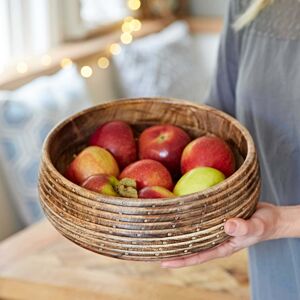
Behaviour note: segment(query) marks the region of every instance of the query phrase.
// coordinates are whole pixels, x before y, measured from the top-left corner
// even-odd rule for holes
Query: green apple
[[[181,196],[201,191],[213,186],[219,183],[225,179],[225,175],[221,172],[216,169],[209,167],[199,167],[193,169],[189,171],[181,177],[175,186],[173,192],[177,196]]]

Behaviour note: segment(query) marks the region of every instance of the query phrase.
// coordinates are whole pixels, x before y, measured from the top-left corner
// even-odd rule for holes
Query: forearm
[[[296,205],[298,206],[282,206],[278,207],[278,216],[277,227],[276,238],[300,238],[300,205]]]

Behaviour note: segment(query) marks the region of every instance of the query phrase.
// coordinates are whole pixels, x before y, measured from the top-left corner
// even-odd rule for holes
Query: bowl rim
[[[108,203],[124,206],[137,206],[151,205],[163,201],[165,205],[170,205],[186,200],[190,200],[201,197],[205,199],[213,195],[218,191],[222,191],[225,187],[234,183],[236,178],[247,169],[252,162],[256,154],[254,142],[248,130],[237,120],[228,114],[211,106],[182,99],[166,97],[138,97],[136,98],[122,98],[110,100],[87,108],[76,113],[66,118],[53,127],[51,131],[48,134],[43,144],[42,151],[42,161],[50,171],[65,187],[69,186],[72,191],[73,192],[86,198],[97,201],[106,199]],[[213,186],[202,191],[186,195],[169,198],[148,198],[144,199],[138,198],[131,198],[111,196],[101,194],[86,189],[70,181],[59,172],[54,165],[50,157],[50,146],[56,135],[65,125],[73,121],[83,115],[98,109],[102,109],[108,107],[115,106],[119,104],[131,104],[144,103],[145,101],[154,102],[167,103],[171,102],[178,105],[187,105],[191,107],[200,108],[212,112],[220,117],[229,121],[237,128],[246,139],[247,147],[247,154],[241,166],[230,176],[221,182]]]

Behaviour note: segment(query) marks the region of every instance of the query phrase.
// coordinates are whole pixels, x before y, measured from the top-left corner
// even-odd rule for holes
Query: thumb
[[[231,236],[236,236],[236,237],[240,236],[244,236],[251,235],[258,236],[262,234],[264,230],[264,225],[262,221],[260,219],[256,218],[252,218],[248,220],[246,220],[239,218],[232,218],[225,223],[224,227],[225,233],[226,233]]]

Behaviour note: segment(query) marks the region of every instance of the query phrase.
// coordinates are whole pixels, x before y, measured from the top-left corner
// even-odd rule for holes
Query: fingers
[[[254,218],[248,219],[250,220],[245,220],[238,218],[233,218],[229,220],[225,223],[224,229],[227,234],[233,236],[239,237],[244,236],[260,236],[264,233],[265,229],[264,223],[261,219],[252,217]]]
[[[200,253],[184,258],[167,261],[161,262],[161,267],[166,268],[178,268],[190,266],[195,265],[206,262],[210,260],[230,255],[234,252],[233,249],[229,243],[225,243],[213,249],[200,252]]]
[[[267,230],[267,226],[265,222],[258,216],[252,216],[249,220],[245,220],[240,218],[232,218],[227,221],[224,226],[224,229],[227,234],[233,237],[237,237],[231,239],[227,242],[215,248],[209,250],[203,251],[198,254],[183,258],[166,261],[162,262],[161,266],[165,268],[177,268],[195,265],[214,259],[231,255],[232,253],[250,245],[251,245],[264,238],[265,233]],[[265,205],[262,206],[266,207]]]
[[[164,268],[179,268],[187,266],[195,265],[199,263],[199,254],[197,254],[186,258],[176,259],[168,261],[161,262],[161,267]]]

